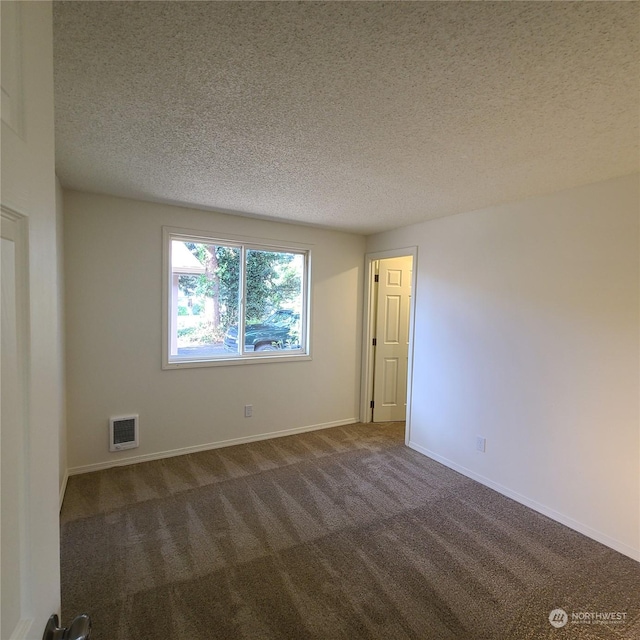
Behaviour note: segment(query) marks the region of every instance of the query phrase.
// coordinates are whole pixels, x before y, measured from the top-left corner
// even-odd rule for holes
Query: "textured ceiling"
[[[627,174],[639,169],[640,71],[640,4],[636,2],[281,2],[54,2],[57,173],[64,187],[306,223],[364,233],[374,232]]]

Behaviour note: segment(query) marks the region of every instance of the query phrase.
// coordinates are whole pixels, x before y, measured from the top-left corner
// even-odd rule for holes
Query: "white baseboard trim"
[[[113,461],[109,461],[68,468],[67,477],[120,466],[125,466],[143,462],[167,458],[252,442],[282,437],[340,426],[357,423],[359,418],[349,418],[330,422],[270,432],[199,445],[118,459]]]
[[[60,489],[59,504],[59,510],[63,509],[62,508],[68,480],[69,476],[69,472],[70,471],[66,470],[62,481]]]
[[[414,442],[409,442],[408,446],[420,453],[496,491],[501,494],[550,518],[598,542],[635,560],[640,562],[640,549],[636,549],[555,510],[539,503],[454,462]]]

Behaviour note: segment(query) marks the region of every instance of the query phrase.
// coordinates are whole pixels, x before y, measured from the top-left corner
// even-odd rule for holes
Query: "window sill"
[[[269,355],[236,357],[232,356],[226,358],[210,359],[178,359],[167,362],[163,362],[162,369],[164,370],[194,368],[229,366],[285,362],[308,361],[312,360],[311,355],[303,353],[297,354],[274,354],[270,353]]]

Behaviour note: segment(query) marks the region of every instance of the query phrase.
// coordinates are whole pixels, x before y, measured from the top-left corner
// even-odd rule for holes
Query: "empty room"
[[[252,640],[405,640],[635,639],[640,630],[640,2],[518,2],[2,1],[1,149],[2,289],[0,640]]]

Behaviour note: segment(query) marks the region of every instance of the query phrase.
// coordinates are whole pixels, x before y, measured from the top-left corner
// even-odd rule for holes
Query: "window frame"
[[[219,234],[207,231],[164,226],[162,230],[163,240],[162,263],[163,280],[162,285],[162,369],[176,369],[223,366],[272,362],[287,362],[311,360],[311,329],[310,325],[311,293],[311,245],[231,234]],[[238,327],[239,353],[213,357],[173,356],[171,354],[173,277],[171,258],[171,244],[172,240],[211,244],[240,248],[240,275],[238,319]],[[244,341],[239,337],[244,335],[245,325],[246,273],[246,253],[250,250],[303,254],[304,260],[304,275],[302,279],[302,305],[300,322],[301,340],[301,348],[297,350],[267,351],[245,351]]]

